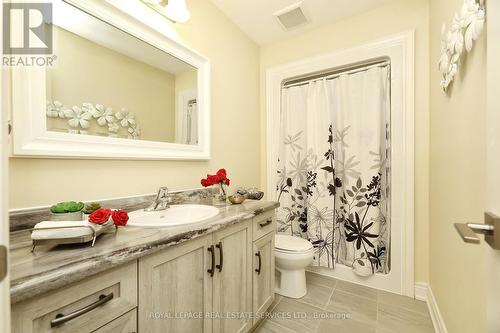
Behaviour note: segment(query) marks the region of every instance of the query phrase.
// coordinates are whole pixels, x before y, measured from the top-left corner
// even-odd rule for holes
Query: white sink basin
[[[129,213],[129,219],[127,226],[147,228],[157,228],[174,227],[191,224],[198,223],[211,218],[217,215],[219,211],[216,207],[205,205],[187,204],[185,205],[172,205],[168,209],[160,211],[149,211],[139,210]]]

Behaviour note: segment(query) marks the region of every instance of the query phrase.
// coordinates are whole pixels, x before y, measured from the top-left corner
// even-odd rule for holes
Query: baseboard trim
[[[427,304],[434,328],[436,333],[448,333],[442,316],[435,298],[431,288],[428,284],[424,283],[417,282],[415,285],[415,298],[418,300],[425,301]]]
[[[428,296],[427,297],[428,290],[428,286],[426,283],[416,282],[415,285],[414,291],[414,295],[415,299],[427,302]]]

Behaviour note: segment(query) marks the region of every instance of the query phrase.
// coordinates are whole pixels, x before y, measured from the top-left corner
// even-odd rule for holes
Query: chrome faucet
[[[172,198],[169,195],[169,191],[167,187],[160,187],[159,189],[155,200],[151,205],[144,209],[146,211],[159,211],[168,209],[170,206],[168,204],[172,202]]]

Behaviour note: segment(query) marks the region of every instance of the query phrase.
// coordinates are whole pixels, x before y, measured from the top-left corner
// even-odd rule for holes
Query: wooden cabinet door
[[[139,306],[138,325],[140,333],[177,333],[181,332],[206,333],[212,333],[212,319],[205,314],[212,311],[212,277],[208,271],[212,266],[212,255],[210,251],[212,244],[212,235],[208,235],[175,246],[152,255],[139,259]]]
[[[214,235],[214,243],[217,247],[216,250],[216,258],[217,266],[213,281],[214,285],[213,298],[213,309],[214,313],[217,317],[214,318],[214,332],[221,333],[238,333],[247,332],[251,329],[252,323],[250,314],[252,309],[252,259],[253,255],[252,246],[252,228],[251,221],[240,223],[217,232]]]
[[[253,266],[253,301],[254,325],[258,322],[260,317],[270,306],[274,299],[274,278],[275,274],[274,251],[274,233],[270,233],[255,241],[253,247],[254,251]]]

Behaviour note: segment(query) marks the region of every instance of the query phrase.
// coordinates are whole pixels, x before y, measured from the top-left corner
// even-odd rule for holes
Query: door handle
[[[216,246],[219,250],[219,264],[215,266],[221,273],[223,266],[223,248],[221,240]]]
[[[481,232],[485,233],[493,231],[493,226],[486,225],[482,224],[468,223],[454,223],[455,227],[465,243],[473,243],[480,244],[480,238],[475,234]]]
[[[262,266],[262,262],[261,253],[259,250],[256,254],[255,252],[255,256],[257,256],[259,260],[258,263],[259,261],[258,268],[254,270],[256,271],[254,272],[257,272],[259,276],[260,275]]]
[[[3,281],[7,274],[8,267],[7,258],[8,254],[7,247],[3,245],[0,245],[0,282]]]
[[[494,249],[500,249],[500,217],[492,213],[486,212],[485,215],[485,224],[469,223],[455,223],[454,225],[459,234],[464,242],[469,243],[473,243],[477,244],[480,243],[480,239],[476,234],[484,234],[486,242]]]
[[[214,276],[215,268],[215,253],[214,246],[212,245],[207,249],[211,254],[211,268],[206,271],[210,274],[210,277],[212,277]]]

